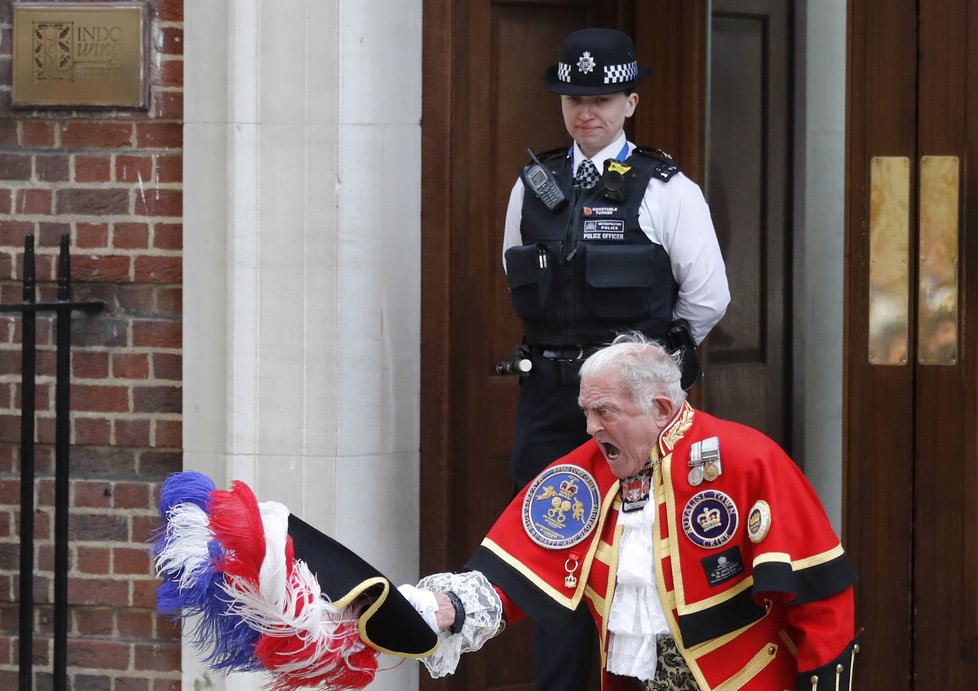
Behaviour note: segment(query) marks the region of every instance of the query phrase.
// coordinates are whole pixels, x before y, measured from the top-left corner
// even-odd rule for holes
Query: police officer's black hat
[[[633,40],[626,34],[616,30],[604,28],[588,28],[571,33],[564,41],[559,63],[548,68],[543,79],[548,90],[561,95],[597,95],[614,93],[629,90],[647,77],[651,71],[649,67],[638,64]]]

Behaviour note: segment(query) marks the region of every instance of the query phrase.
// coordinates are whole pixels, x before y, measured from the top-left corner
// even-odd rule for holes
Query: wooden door
[[[543,71],[557,60],[565,35],[588,26],[608,26],[631,32],[635,7],[627,1],[426,0],[424,7],[424,39],[422,229],[422,524],[421,571],[427,573],[461,568],[514,492],[510,459],[517,393],[517,379],[495,374],[494,367],[520,341],[521,327],[514,315],[501,265],[502,231],[507,200],[518,170],[527,161],[527,146],[541,151],[568,144],[558,97],[544,90]],[[528,622],[523,621],[489,643],[480,654],[464,656],[456,676],[432,682],[422,673],[422,688],[533,690],[534,670]]]
[[[978,43],[978,0],[858,0],[849,3],[847,189],[846,431],[846,540],[862,581],[857,589],[857,615],[867,634],[857,667],[858,688],[915,689],[969,689],[978,684],[978,485],[976,327],[978,236],[973,226],[978,213],[978,179],[967,173],[978,152]]]
[[[689,394],[694,405],[710,413],[756,427],[791,451],[791,314],[792,190],[793,60],[794,3],[781,0],[714,0],[710,3],[657,1],[637,4],[636,45],[642,61],[653,66],[654,95],[641,103],[635,117],[635,139],[667,150],[682,166],[685,174],[702,187],[708,200],[728,271],[732,301],[725,316],[699,348],[706,375]]]
[[[717,148],[708,165],[717,184],[748,184],[751,195],[738,188],[738,204],[716,215],[718,230],[727,255],[737,243],[736,260],[753,268],[736,272],[739,281],[750,279],[744,290],[734,281],[734,325],[721,324],[702,349],[709,375],[691,392],[694,404],[757,426],[787,446],[790,367],[785,340],[790,327],[785,308],[789,282],[790,98],[790,11],[781,0],[715,0],[712,24],[707,1],[487,0],[426,0],[424,7],[424,55],[422,255],[421,572],[457,569],[466,561],[512,491],[510,459],[517,388],[514,378],[494,376],[494,366],[520,339],[520,325],[514,316],[499,259],[505,204],[518,167],[525,162],[527,145],[540,150],[568,144],[556,98],[542,88],[542,71],[556,60],[564,36],[588,25],[617,27],[634,35],[640,63],[652,66],[653,74],[639,89],[641,103],[629,127],[632,140],[669,150],[688,176],[723,203],[717,186],[707,187],[707,74],[737,64],[744,89],[714,93],[713,118],[726,126],[754,127],[754,119],[730,117],[746,97],[759,109],[756,147],[742,152]],[[422,688],[532,689],[533,669],[528,625],[520,624],[493,642],[479,655],[465,656],[455,677],[434,682],[421,674]],[[707,47],[711,29],[719,52],[709,64]],[[717,135],[729,139],[743,134],[720,129]],[[750,408],[742,400],[764,401]]]
[[[706,192],[726,265],[732,299],[727,312],[705,342],[706,374],[702,382],[702,407],[714,415],[746,424],[762,431],[791,453],[791,314],[787,308],[791,303],[792,205],[793,168],[791,164],[793,112],[792,69],[793,2],[782,0],[712,0],[710,28],[710,94]]]

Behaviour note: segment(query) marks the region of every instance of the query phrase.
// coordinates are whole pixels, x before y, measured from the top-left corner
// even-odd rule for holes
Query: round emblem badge
[[[599,495],[596,481],[586,470],[574,465],[566,464],[551,467],[535,479],[525,494],[522,510],[523,527],[530,539],[544,548],[557,550],[573,546],[583,541],[594,529],[597,523],[599,510]]]
[[[693,496],[686,505],[682,514],[682,527],[687,537],[697,546],[708,549],[717,548],[727,543],[735,534],[738,524],[738,511],[732,499],[724,493],[716,490],[704,490]]]
[[[756,544],[762,542],[767,536],[771,526],[771,513],[769,505],[764,500],[759,500],[753,506],[748,513],[747,522],[747,533],[750,540]]]

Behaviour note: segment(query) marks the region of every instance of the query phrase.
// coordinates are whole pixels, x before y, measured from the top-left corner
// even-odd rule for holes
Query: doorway
[[[799,284],[808,290],[808,277],[794,272],[798,243],[807,242],[798,218],[816,228],[831,223],[827,212],[806,220],[796,186],[804,183],[794,131],[804,124],[793,116],[799,95],[794,91],[795,4],[771,0],[745,0],[554,3],[426,0],[424,58],[422,345],[422,573],[459,568],[473,551],[511,492],[510,450],[516,398],[516,380],[494,375],[494,365],[521,337],[500,268],[500,243],[506,199],[527,145],[548,149],[566,142],[557,100],[542,89],[541,76],[568,32],[586,25],[614,26],[634,33],[640,61],[655,68],[634,121],[634,140],[668,150],[692,179],[719,198],[708,167],[710,31],[716,30],[751,71],[750,94],[765,125],[754,151],[728,151],[723,166],[751,165],[759,217],[736,222],[748,230],[726,242],[745,242],[737,256],[754,267],[740,276],[765,275],[740,323],[718,346],[712,361],[710,337],[704,352],[708,378],[694,390],[694,401],[710,411],[759,426],[796,453],[804,448],[806,473],[825,467],[824,484],[838,498],[841,434],[841,403],[827,413],[819,400],[809,408],[803,393],[822,387],[841,399],[841,327],[842,219],[834,225],[836,311],[815,315],[835,328],[837,360],[818,370],[818,379],[795,387],[797,365],[809,366],[795,333],[814,320],[791,324],[793,302],[827,298],[823,285],[816,296],[797,294]],[[532,689],[532,659],[528,652],[529,630],[526,626],[491,641],[484,653],[464,657],[457,676],[433,683],[422,673],[422,688]],[[828,432],[813,441],[791,426],[804,406],[806,419],[815,408]],[[823,179],[839,183],[833,197],[841,200],[841,130],[834,133],[840,173]],[[732,92],[723,108],[736,108],[743,93]],[[764,401],[748,411],[742,401]]]
[[[632,32],[635,3],[568,0],[551,2],[426,0],[424,5],[422,238],[421,573],[461,569],[513,494],[510,460],[517,396],[517,377],[496,375],[495,364],[506,357],[519,342],[522,328],[514,315],[501,264],[502,231],[507,199],[519,168],[527,162],[527,147],[543,151],[567,144],[558,97],[544,90],[543,73],[556,59],[565,35],[585,26],[606,26]],[[456,675],[436,682],[421,673],[421,688],[533,691],[535,678],[529,622],[523,620],[489,643],[479,654],[463,656]]]
[[[704,409],[721,418],[733,420],[761,430],[792,454],[791,375],[791,318],[793,222],[793,114],[793,3],[776,0],[715,0],[711,3],[707,169],[705,188],[727,269],[732,300],[723,319],[712,331],[705,346],[706,374],[702,383]]]
[[[846,432],[845,439],[847,494],[845,505],[848,545],[861,579],[856,598],[859,623],[866,627],[864,652],[857,667],[861,687],[903,689],[972,689],[978,676],[978,549],[976,411],[975,323],[967,308],[978,300],[978,236],[968,224],[978,213],[978,187],[968,165],[978,152],[978,47],[972,39],[978,31],[978,0],[932,2],[863,0],[849,3],[847,194]]]

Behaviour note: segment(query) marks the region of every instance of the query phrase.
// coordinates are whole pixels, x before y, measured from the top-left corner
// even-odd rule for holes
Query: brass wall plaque
[[[873,157],[871,164],[870,214],[869,225],[870,235],[868,357],[872,365],[906,365],[908,361],[909,271],[909,253],[910,231],[909,225],[910,163],[906,157]]]
[[[918,330],[918,362],[928,365],[955,365],[958,359],[958,301],[959,187],[959,159],[954,156],[922,156],[920,163]]]
[[[18,2],[13,5],[13,69],[12,104],[16,107],[120,107],[143,108],[148,106],[148,12],[145,2],[113,3],[86,2]]]

